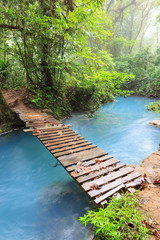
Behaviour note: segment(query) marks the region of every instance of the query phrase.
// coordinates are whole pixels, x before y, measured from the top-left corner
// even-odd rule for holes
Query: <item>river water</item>
[[[21,130],[10,134],[0,136],[0,240],[87,240],[92,239],[92,234],[89,228],[83,228],[78,222],[78,218],[84,214],[91,206],[85,194],[65,171],[61,166],[54,167],[50,166],[55,164],[55,160],[38,139],[30,133],[23,133]],[[147,124],[149,120],[160,119],[160,114],[149,112],[145,109],[145,105],[149,103],[151,99],[136,97],[129,97],[127,98],[117,98],[116,102],[107,104],[97,111],[92,119],[88,119],[86,115],[82,113],[73,114],[71,118],[65,120],[64,123],[68,123],[73,125],[73,129],[83,136],[122,161],[128,164],[139,164],[144,158],[157,149],[160,142],[160,129]]]
[[[89,119],[84,113],[77,113],[73,114],[72,118],[66,119],[64,122],[72,125],[72,129],[80,134],[88,140],[92,142],[101,148],[127,164],[140,164],[145,157],[149,156],[152,152],[157,151],[160,143],[160,128],[154,127],[147,123],[152,120],[156,120],[160,119],[160,114],[155,113],[147,110],[145,106],[149,104],[151,101],[155,101],[154,99],[139,97],[130,96],[126,98],[120,97],[116,98],[115,102],[103,105],[94,115],[94,117]]]

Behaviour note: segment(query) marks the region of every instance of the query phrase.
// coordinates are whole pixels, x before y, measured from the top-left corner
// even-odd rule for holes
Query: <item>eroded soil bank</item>
[[[145,213],[148,217],[148,221],[160,232],[160,184],[153,184],[156,180],[160,179],[160,151],[151,154],[150,156],[143,160],[142,164],[139,166],[131,166],[135,168],[135,170],[142,174],[143,176],[146,175],[148,180],[144,185],[142,190],[138,194],[142,203],[143,209]],[[151,239],[158,239],[160,238],[153,237],[148,238]]]

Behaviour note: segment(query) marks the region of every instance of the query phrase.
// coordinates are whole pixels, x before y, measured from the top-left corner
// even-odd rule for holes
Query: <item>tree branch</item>
[[[114,2],[114,0],[111,0],[107,6],[107,12],[108,12],[111,6]]]
[[[118,10],[119,14],[115,19],[114,22],[116,23],[120,17],[122,13],[123,13],[125,9],[132,5],[136,4],[136,0],[132,0],[132,1]]]
[[[24,29],[20,26],[16,26],[4,24],[0,24],[0,28],[4,28],[12,30],[16,30],[21,31]]]

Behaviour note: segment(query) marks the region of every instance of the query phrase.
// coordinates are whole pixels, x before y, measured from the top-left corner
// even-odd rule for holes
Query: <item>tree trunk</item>
[[[1,88],[0,90],[0,126],[3,126],[3,124],[6,128],[6,126],[10,128],[15,127],[21,127],[25,125],[23,121],[19,118],[19,115],[11,110],[5,100],[2,94]]]

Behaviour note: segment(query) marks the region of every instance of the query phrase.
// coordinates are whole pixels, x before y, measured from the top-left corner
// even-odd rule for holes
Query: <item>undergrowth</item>
[[[137,208],[140,207],[140,203],[137,200],[132,194],[127,193],[122,196],[123,197],[118,199],[116,198],[112,199],[110,203],[108,204],[106,208],[100,208],[97,210],[92,210],[88,211],[86,215],[85,215],[79,219],[80,223],[84,224],[85,226],[89,224],[92,224],[95,229],[95,233],[96,239],[101,240],[118,240],[122,239],[129,240],[133,239],[138,240],[147,240],[148,230],[143,226],[142,222],[143,218]]]
[[[147,107],[147,108],[149,111],[153,111],[159,113],[160,111],[160,101],[156,102],[151,102]]]

